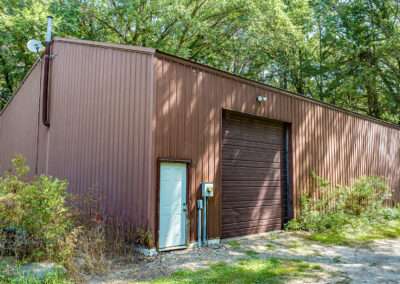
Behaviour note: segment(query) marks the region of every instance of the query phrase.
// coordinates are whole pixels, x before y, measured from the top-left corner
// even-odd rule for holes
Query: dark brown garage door
[[[287,220],[286,154],[285,141],[286,134],[285,125],[278,123],[251,118],[224,111],[222,139],[222,238],[227,238],[252,234],[280,229]]]

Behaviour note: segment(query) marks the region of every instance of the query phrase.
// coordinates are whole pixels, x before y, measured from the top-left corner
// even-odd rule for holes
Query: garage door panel
[[[262,200],[271,200],[275,199],[282,200],[286,198],[286,189],[283,185],[282,187],[274,189],[268,190],[259,190],[261,191],[251,190],[252,191],[247,190],[244,192],[241,190],[234,191],[232,190],[227,190],[222,198],[223,203],[228,202],[244,202]],[[240,200],[235,196],[240,193]]]
[[[233,180],[256,180],[260,181],[271,180],[281,180],[285,178],[286,174],[284,169],[268,169],[250,168],[242,167],[244,168],[234,167],[229,167],[223,166],[222,169],[226,174],[222,177],[223,182],[225,180],[235,181]]]
[[[222,238],[245,235],[283,228],[282,224],[287,221],[287,186],[286,167],[285,128],[283,124],[229,114],[225,113],[223,118],[222,145],[222,159],[221,163],[222,177]]]
[[[253,204],[264,207],[267,206],[286,206],[286,199],[282,199],[282,195],[279,197],[273,197],[276,199],[258,198],[260,199],[252,198],[254,199],[246,198],[245,199],[238,201],[228,201],[224,199],[223,201],[222,208],[225,209],[230,209],[234,210],[238,208],[248,208],[249,202],[252,202]]]
[[[252,234],[256,234],[275,230],[279,230],[282,229],[283,224],[279,223],[277,224],[259,226],[247,228],[239,229],[228,230],[222,231],[222,238],[230,238],[234,237],[247,235]]]
[[[223,138],[223,144],[226,146],[238,146],[257,150],[260,149],[273,150],[284,151],[285,149],[284,145],[278,144],[271,144],[267,145],[263,142],[257,142],[245,140],[238,139],[234,138],[235,139],[228,138],[224,137],[226,138]]]
[[[241,168],[239,167],[256,168],[262,168],[281,169],[285,169],[283,164],[279,162],[273,162],[267,163],[269,162],[259,161],[255,162],[253,161],[233,160],[223,160],[221,163],[222,166],[231,167],[236,167]]]
[[[267,134],[263,133],[263,135],[260,135],[256,133],[252,132],[244,132],[237,130],[225,130],[227,129],[223,130],[223,135],[222,137],[224,141],[228,143],[229,138],[230,139],[237,139],[237,142],[242,142],[262,143],[266,142],[272,145],[275,145],[280,146],[282,142],[282,134],[274,133],[276,134]]]
[[[235,160],[256,161],[268,163],[275,162],[279,162],[284,164],[285,158],[285,151],[270,150],[262,149],[258,149],[260,150],[250,148],[233,146],[228,145],[224,146],[224,150],[222,154],[222,160]]]
[[[262,118],[256,118],[252,116],[246,116],[241,113],[233,113],[228,111],[224,113],[224,118],[226,119],[226,123],[235,123],[242,124],[248,127],[248,123],[263,125],[264,124],[266,120]],[[268,126],[271,127],[282,128],[282,124],[281,122],[268,120]]]
[[[248,132],[250,131],[254,133],[259,133],[264,134],[266,129],[270,134],[280,133],[284,132],[284,126],[281,124],[268,121],[268,123],[265,123],[265,121],[258,120],[252,119],[246,121],[241,118],[235,119],[229,119],[229,118],[225,120],[224,125],[224,129],[229,129],[240,130],[244,132]]]
[[[269,187],[274,187],[281,186],[283,181],[284,182],[286,183],[286,178],[282,176],[282,179],[274,181],[272,180],[249,181],[248,180],[232,181],[222,181],[222,188],[228,190],[240,190],[242,191],[243,189],[250,190],[251,188],[255,188],[259,187],[261,191],[261,186],[262,188]]]
[[[233,230],[239,230],[248,228],[252,228],[260,226],[274,226],[278,225],[280,229],[284,223],[283,223],[281,218],[277,218],[275,219],[260,220],[254,221],[249,221],[236,223],[232,223],[228,225],[225,226],[224,229],[225,232]]]
[[[252,221],[256,221],[262,219],[267,219],[282,218],[286,217],[286,209],[287,211],[286,205],[274,205],[270,206],[262,206],[241,208],[229,209],[224,209],[222,212],[222,217],[226,221],[230,223]]]

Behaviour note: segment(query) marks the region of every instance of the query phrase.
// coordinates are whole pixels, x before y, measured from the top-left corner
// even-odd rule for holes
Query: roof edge
[[[157,49],[152,48],[140,47],[136,46],[119,44],[111,43],[107,43],[94,41],[74,39],[69,38],[53,37],[51,44],[55,42],[64,42],[72,44],[77,44],[96,47],[108,48],[129,51],[134,52],[154,55]],[[41,62],[38,58],[31,67],[23,79],[18,85],[16,89],[6,104],[0,112],[0,116],[3,114],[10,104],[19,90],[30,75],[36,66]],[[39,57],[42,58],[43,54]]]
[[[400,126],[396,125],[396,124],[379,119],[366,115],[360,114],[351,110],[340,107],[324,102],[320,100],[308,97],[295,92],[290,91],[251,79],[213,67],[207,65],[199,62],[184,58],[162,51],[156,50],[155,56],[161,58],[169,60],[196,68],[199,68],[206,71],[225,77],[229,78],[248,84],[268,90],[276,92],[280,94],[292,97],[318,105],[324,107],[354,116],[363,119],[370,121],[399,130],[400,130]]]
[[[40,61],[39,57],[31,67],[23,79],[19,84],[10,98],[3,108],[0,112],[0,115],[1,117],[7,108],[11,103],[15,96],[28,78],[31,74],[35,68],[40,62]],[[42,58],[44,54],[43,54],[39,56]]]
[[[394,128],[400,131],[400,126],[386,121],[365,115],[340,107],[315,99],[290,91],[264,83],[247,78],[213,67],[188,59],[152,48],[142,47],[130,45],[119,44],[77,39],[54,37],[52,42],[64,42],[73,44],[77,44],[89,46],[115,49],[148,54],[155,55],[155,56],[187,65],[225,77],[265,89],[270,91],[274,91],[281,94],[292,97],[318,105],[342,112],[356,117]],[[1,111],[0,115],[2,115],[14,97],[39,61],[38,59],[32,66],[25,77],[21,82],[10,99]]]
[[[119,44],[102,42],[85,40],[75,39],[66,38],[54,37],[53,40],[55,42],[64,42],[73,44],[77,44],[96,47],[100,47],[107,48],[116,49],[135,52],[149,54],[155,54],[156,50],[156,49],[152,48],[142,47],[130,45]]]

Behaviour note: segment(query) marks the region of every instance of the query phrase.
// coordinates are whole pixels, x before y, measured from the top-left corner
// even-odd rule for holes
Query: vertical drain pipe
[[[202,246],[205,247],[206,245],[206,233],[207,223],[206,219],[207,209],[207,197],[203,197],[203,241]]]
[[[287,206],[288,222],[290,219],[290,189],[289,162],[289,128],[287,125],[286,130],[286,141],[285,145],[286,163],[286,184],[287,182],[286,191]]]
[[[201,234],[202,226],[201,228],[202,222],[202,216],[201,214],[203,206],[202,200],[197,200],[198,216],[198,235],[197,233],[198,241],[198,247],[201,247]]]
[[[48,119],[48,86],[49,68],[49,64],[51,53],[50,54],[51,36],[52,22],[53,18],[49,15],[47,23],[46,44],[44,55],[44,74],[43,89],[42,108],[43,106],[42,113],[42,121],[43,125],[49,127],[50,123]]]

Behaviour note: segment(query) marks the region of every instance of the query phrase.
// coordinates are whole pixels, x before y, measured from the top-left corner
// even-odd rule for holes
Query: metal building
[[[400,202],[400,127],[296,94],[152,49],[114,44],[59,38],[55,38],[51,45],[51,53],[56,55],[50,62],[47,109],[50,127],[41,123],[43,76],[43,64],[39,61],[34,65],[0,116],[0,169],[2,173],[9,167],[11,158],[17,153],[25,154],[33,174],[45,173],[69,181],[71,192],[82,193],[95,184],[104,190],[107,212],[124,218],[128,223],[151,231],[157,248],[164,249],[185,246],[196,240],[197,230],[196,200],[201,198],[201,182],[214,183],[214,196],[209,198],[208,233],[210,239],[226,238],[278,229],[290,218],[295,217],[300,207],[300,194],[313,187],[312,171],[335,184],[349,184],[351,178],[374,174],[390,177],[390,186],[396,190],[395,199]]]

